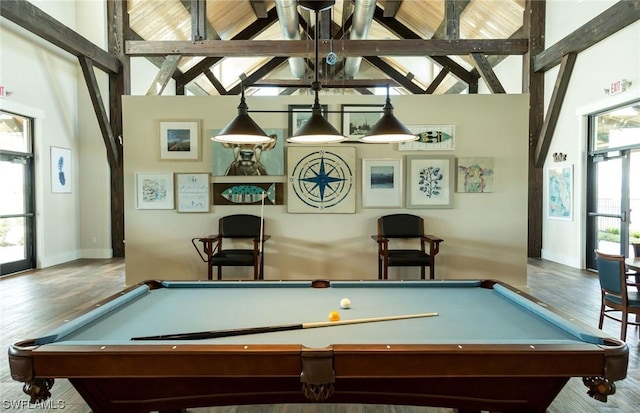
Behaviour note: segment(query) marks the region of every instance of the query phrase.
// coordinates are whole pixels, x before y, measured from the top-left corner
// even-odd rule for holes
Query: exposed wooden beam
[[[397,70],[387,63],[381,58],[377,56],[366,56],[363,58],[372,65],[380,70],[385,73],[401,86],[408,90],[410,92],[414,94],[421,94],[425,92],[416,84],[412,82],[410,78],[397,71]]]
[[[26,0],[1,0],[0,5],[0,15],[56,46],[77,57],[85,56],[91,59],[94,66],[108,73],[117,73],[119,69],[119,63],[118,59],[50,16]]]
[[[448,12],[446,8],[445,9],[445,17],[439,26],[433,34],[432,39],[443,39],[447,38],[447,27],[449,23]],[[470,2],[472,0],[447,0],[453,4],[458,15],[458,27],[459,25],[459,17]],[[446,3],[445,7],[447,7],[449,3]]]
[[[346,57],[356,57],[380,55],[385,56],[436,56],[465,55],[474,52],[492,55],[523,55],[528,49],[528,41],[524,39],[472,39],[450,40],[441,39],[433,40],[412,39],[398,40],[355,40],[345,39],[340,41],[340,55]],[[189,41],[127,41],[125,51],[128,56],[145,56],[179,54],[186,56],[230,57],[261,57],[265,56],[282,57],[305,57],[309,53],[307,40],[205,40],[197,43]],[[319,43],[319,53],[324,54],[330,51],[330,44],[326,40]]]
[[[282,57],[274,57],[267,62],[244,79],[244,85],[247,86],[253,85],[253,83],[264,77],[269,73],[288,60]],[[236,94],[240,94],[241,90],[241,85],[237,85],[228,91],[228,94],[234,95]]]
[[[210,70],[206,70],[205,69],[204,74],[221,96],[222,95],[227,95],[228,93],[227,91],[221,83],[213,74]]]
[[[384,3],[384,17],[391,18],[395,18],[396,15],[402,3],[402,0],[385,0]]]
[[[433,94],[437,88],[439,86],[449,73],[449,71],[448,70],[443,68],[439,71],[438,75],[434,78],[425,91],[425,94]]]
[[[592,46],[620,30],[634,23],[640,19],[640,0],[621,0],[552,46],[535,56],[534,71],[546,71],[559,64],[564,55],[571,53],[578,53]]]
[[[575,63],[577,56],[575,53],[569,53],[562,58],[561,64],[549,105],[540,136],[537,143],[535,158],[535,164],[537,168],[543,168],[557,123]]]
[[[406,39],[420,39],[422,37],[395,19],[385,18],[382,12],[378,6],[374,14],[374,19],[380,24],[400,37]],[[477,83],[477,76],[473,76],[463,67],[447,56],[430,56],[429,58],[448,70],[459,79],[469,84]]]
[[[180,2],[191,16],[191,26],[192,40],[196,41],[204,39],[219,40],[220,36],[207,19],[206,9],[206,0],[180,0]],[[198,39],[194,38],[195,35]],[[202,3],[205,3],[204,7]]]
[[[191,41],[200,41],[208,38],[206,30],[207,15],[206,10],[206,0],[190,0],[191,26]]]
[[[471,53],[470,55],[474,62],[475,67],[481,75],[483,79],[492,93],[497,94],[501,94],[506,93],[504,89],[492,68],[492,67],[486,56],[480,53]]]
[[[176,70],[180,61],[181,57],[180,55],[169,55],[165,60],[156,77],[152,83],[146,94],[148,96],[157,96],[161,95],[172,76],[172,75]]]
[[[457,0],[445,0],[445,38],[450,40],[459,39],[460,37],[460,17],[462,10],[466,7],[467,3],[460,7]]]
[[[124,53],[124,42],[132,32],[130,28],[127,0],[107,1],[106,6],[107,40],[108,50],[120,61],[120,72],[109,74],[109,110],[111,131],[115,139],[115,144],[120,162],[116,165],[110,165],[110,206],[111,228],[111,244],[114,257],[125,257],[124,234],[125,230],[124,219],[124,174],[123,149],[122,140],[123,130],[122,96],[131,94],[130,60]],[[104,140],[104,134],[103,139],[107,148],[112,144],[110,139]]]
[[[102,97],[95,74],[92,61],[88,57],[80,56],[79,61],[93,106],[107,151],[107,158],[110,166],[116,166],[121,162],[114,135],[111,129],[109,118],[103,103]]]
[[[366,88],[385,87],[388,85],[395,87],[401,86],[397,81],[389,79],[330,79],[326,80],[322,80],[322,88]],[[300,89],[301,88],[309,88],[311,85],[311,80],[307,79],[261,79],[252,83],[252,86],[261,87],[269,87],[292,88]]]
[[[264,0],[250,0],[250,3],[255,15],[259,19],[263,18],[267,18],[268,14],[267,13],[266,5]]]
[[[277,13],[275,7],[268,11],[267,19],[258,19],[253,23],[248,26],[235,36],[232,40],[247,40],[252,38],[261,33],[277,21]],[[224,57],[206,57],[199,62],[186,72],[179,82],[186,85],[202,74],[212,66]]]
[[[542,200],[544,183],[542,169],[535,166],[535,156],[536,148],[543,122],[544,114],[544,73],[533,71],[534,56],[544,50],[546,2],[535,0],[526,0],[523,18],[523,33],[529,40],[529,47],[530,51],[523,56],[522,68],[522,92],[529,95],[529,104],[528,123],[529,131],[528,154],[528,222],[528,257],[536,258],[541,256],[542,246],[543,220],[543,205]]]

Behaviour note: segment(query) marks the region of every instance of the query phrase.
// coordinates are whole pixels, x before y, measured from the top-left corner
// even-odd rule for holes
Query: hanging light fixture
[[[244,89],[243,83],[241,81],[241,99],[238,108],[238,115],[224,128],[216,135],[211,138],[214,141],[225,143],[252,144],[258,144],[267,143],[275,140],[265,132],[248,114],[248,107],[245,100]]]
[[[314,68],[315,74],[315,79],[312,85],[312,89],[315,95],[314,103],[312,109],[311,116],[287,141],[291,143],[317,144],[320,143],[337,143],[347,139],[331,125],[322,115],[322,108],[319,101],[319,92],[321,89],[321,84],[318,79],[318,34],[319,30],[318,25],[318,16],[320,11],[330,8],[334,5],[335,0],[323,1],[317,1],[310,0],[306,1],[300,0],[299,5],[304,8],[315,11],[315,33],[314,37],[315,49],[315,64]]]
[[[361,142],[368,143],[394,143],[414,141],[418,139],[418,135],[414,134],[399,121],[393,114],[393,107],[391,104],[389,90],[389,86],[387,83],[387,96],[385,104],[383,108],[383,115],[367,134],[360,139]]]

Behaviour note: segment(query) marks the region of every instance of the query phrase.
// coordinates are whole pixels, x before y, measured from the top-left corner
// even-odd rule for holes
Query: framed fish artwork
[[[264,205],[283,205],[284,199],[284,184],[280,182],[273,183],[271,182],[242,183],[238,182],[232,182],[228,183],[213,183],[213,205],[243,205],[262,204],[264,199]]]

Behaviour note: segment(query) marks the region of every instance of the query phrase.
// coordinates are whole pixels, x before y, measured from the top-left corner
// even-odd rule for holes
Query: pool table
[[[48,398],[54,378],[68,378],[95,412],[126,412],[178,410],[198,406],[316,402],[419,405],[450,407],[464,411],[543,412],[571,377],[582,377],[590,395],[602,401],[615,392],[615,381],[626,378],[629,351],[624,342],[575,321],[509,285],[491,280],[447,281],[150,281],[132,286],[38,338],[20,341],[8,348],[12,379],[25,383],[25,390],[35,401]],[[437,312],[437,316],[310,328],[192,340],[177,339],[131,340],[135,338],[164,335],[324,322],[332,309],[340,312],[342,321]],[[340,309],[341,298],[350,298],[352,308]]]

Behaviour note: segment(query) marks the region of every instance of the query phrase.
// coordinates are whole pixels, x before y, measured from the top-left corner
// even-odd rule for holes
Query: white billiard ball
[[[350,299],[346,298],[343,298],[340,302],[340,306],[341,308],[346,309],[350,308],[351,304],[351,303]]]

